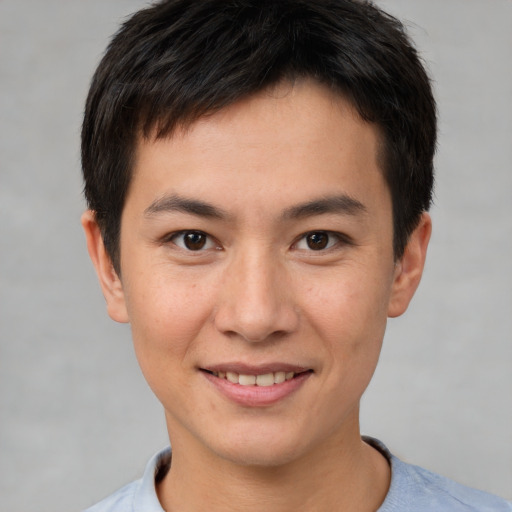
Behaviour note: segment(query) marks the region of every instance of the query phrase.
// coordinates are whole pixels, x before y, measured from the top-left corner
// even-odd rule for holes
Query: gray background
[[[79,510],[140,475],[146,460],[167,442],[162,411],[140,375],[131,347],[129,328],[109,321],[87,252],[78,219],[83,208],[79,162],[79,127],[87,84],[109,37],[123,16],[146,4],[135,0],[0,0],[0,510],[33,512]],[[512,4],[511,0],[386,0],[379,3],[406,21],[434,77],[441,115],[436,205],[433,210],[434,232],[424,281],[407,315],[390,323],[379,368],[362,405],[362,431],[383,439],[397,455],[465,483],[512,498],[512,272]]]

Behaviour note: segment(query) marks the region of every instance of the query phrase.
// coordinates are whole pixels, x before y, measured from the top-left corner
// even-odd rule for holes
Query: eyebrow
[[[332,213],[348,215],[355,215],[359,213],[366,213],[367,209],[361,202],[347,195],[343,194],[334,196],[325,197],[296,205],[286,209],[282,215],[282,219],[300,219],[317,215]],[[172,195],[162,197],[156,200],[148,207],[144,211],[145,217],[151,217],[160,213],[179,212],[195,215],[201,217],[217,219],[228,219],[230,216],[226,211],[207,202],[176,195]]]
[[[217,219],[224,219],[228,217],[228,213],[223,210],[206,202],[175,195],[171,195],[169,196],[165,196],[154,201],[149,207],[144,210],[144,215],[148,218],[160,213],[179,212],[195,215],[201,217]]]
[[[367,210],[363,203],[347,195],[343,194],[342,195],[330,196],[302,203],[287,209],[283,213],[283,219],[300,219],[317,215],[332,213],[348,215],[356,215],[360,213],[366,213]]]

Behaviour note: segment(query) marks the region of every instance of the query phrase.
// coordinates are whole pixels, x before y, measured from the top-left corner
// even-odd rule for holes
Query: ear
[[[388,316],[392,318],[402,315],[406,310],[420,282],[425,262],[427,250],[432,228],[432,222],[429,214],[424,212],[421,217],[419,224],[410,236],[403,255],[399,261],[397,261],[391,295],[388,307]]]
[[[100,230],[93,211],[87,210],[82,214],[81,221],[85,233],[89,255],[94,265],[105,300],[107,304],[107,312],[112,319],[118,322],[127,323],[129,319],[127,311],[122,283],[113,266],[110,257],[105,248]]]

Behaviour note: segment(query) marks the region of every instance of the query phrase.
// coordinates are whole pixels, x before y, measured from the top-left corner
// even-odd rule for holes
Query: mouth
[[[245,407],[266,407],[271,406],[298,392],[304,386],[314,372],[312,369],[283,363],[275,363],[256,366],[237,363],[214,365],[206,368],[199,368],[206,378],[220,394],[232,402]]]
[[[255,373],[239,373],[232,371],[215,371],[202,369],[207,373],[213,376],[227,381],[233,384],[237,384],[241,386],[248,386],[269,387],[283,383],[308,373],[312,373],[312,370],[288,371],[278,371],[253,374]]]

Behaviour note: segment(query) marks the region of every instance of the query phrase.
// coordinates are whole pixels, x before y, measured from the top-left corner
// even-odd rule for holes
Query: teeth
[[[258,375],[255,379],[257,387],[258,386],[272,386],[275,381],[273,372],[268,374]]]
[[[237,383],[239,382],[239,378],[238,374],[231,372],[226,372],[226,376],[227,380],[233,383]]]
[[[286,379],[286,373],[284,372],[276,372],[274,375],[274,381],[276,384],[284,382]],[[293,372],[291,372],[292,374],[292,378],[293,376]]]
[[[291,379],[295,376],[295,372],[288,372],[280,371],[273,373],[257,375],[238,374],[230,371],[224,372],[221,371],[217,372],[213,372],[214,375],[222,379],[227,379],[230,383],[239,384],[243,386],[258,386],[267,387],[275,384],[279,384]]]
[[[252,375],[246,375],[240,374],[238,379],[238,383],[241,385],[246,386],[252,386],[256,384],[256,376]]]

